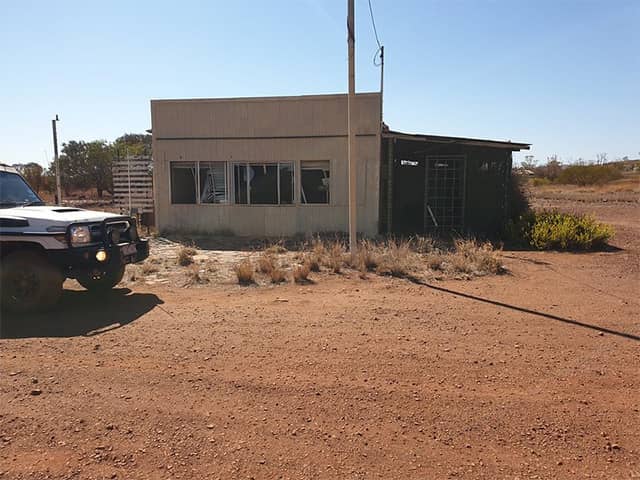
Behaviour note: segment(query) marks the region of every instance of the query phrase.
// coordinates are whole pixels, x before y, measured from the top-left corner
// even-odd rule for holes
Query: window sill
[[[297,207],[330,207],[335,205],[323,203],[304,203],[282,204],[249,204],[227,203],[171,203],[171,207],[191,207],[195,206],[197,207],[201,206],[210,207],[282,207],[286,208]]]

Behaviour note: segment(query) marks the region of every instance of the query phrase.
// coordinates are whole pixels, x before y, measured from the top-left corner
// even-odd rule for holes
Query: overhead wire
[[[382,51],[382,46],[378,34],[375,21],[371,0],[368,0],[368,4],[372,26],[376,42],[378,47],[376,51],[373,56],[373,63],[375,66],[379,66],[383,63],[381,57],[379,62],[378,60],[378,56]]]

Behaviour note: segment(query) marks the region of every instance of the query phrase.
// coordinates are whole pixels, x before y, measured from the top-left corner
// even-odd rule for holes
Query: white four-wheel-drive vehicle
[[[58,206],[46,206],[14,168],[0,164],[0,292],[2,308],[20,312],[25,312],[48,308],[56,303],[62,292],[62,285],[65,278],[75,278],[82,286],[91,291],[104,291],[112,288],[123,279],[126,264],[143,261],[149,255],[148,241],[139,237],[134,218],[110,213]]]

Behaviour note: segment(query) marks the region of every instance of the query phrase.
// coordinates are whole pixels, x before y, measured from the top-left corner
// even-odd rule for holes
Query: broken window
[[[250,179],[249,183],[250,199],[251,204],[278,204],[278,169],[277,164],[250,164]]]
[[[309,204],[329,204],[330,182],[330,161],[301,161],[301,202]]]
[[[196,204],[196,164],[193,162],[171,162],[171,198],[173,204]]]
[[[199,169],[200,195],[200,203],[226,203],[228,200],[227,194],[226,173],[226,162],[199,162]]]
[[[247,165],[241,164],[243,165],[234,165],[234,179],[235,201],[236,204],[248,204],[248,194]]]
[[[234,164],[235,203],[240,204],[251,204],[264,205],[287,204],[293,203],[293,163],[254,163],[252,164]]]
[[[293,163],[279,163],[279,177],[280,183],[279,187],[280,197],[280,204],[293,204],[293,183],[294,179],[293,170]]]

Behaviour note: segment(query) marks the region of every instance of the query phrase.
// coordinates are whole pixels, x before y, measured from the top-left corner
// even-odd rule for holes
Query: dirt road
[[[637,205],[614,206],[596,213],[625,218],[615,251],[586,254],[507,252],[503,254],[510,274],[467,281],[448,281],[424,285],[374,276],[367,279],[325,274],[308,286],[246,287],[215,285],[194,289],[171,289],[160,286],[117,291],[107,299],[96,299],[80,289],[66,291],[60,311],[50,315],[19,320],[3,318],[0,345],[0,479],[119,478],[123,479],[252,478],[594,478],[623,479],[640,478],[640,313],[639,269],[640,247]]]

